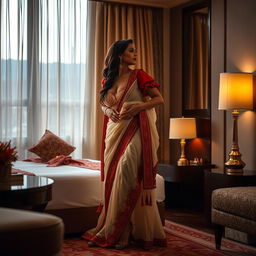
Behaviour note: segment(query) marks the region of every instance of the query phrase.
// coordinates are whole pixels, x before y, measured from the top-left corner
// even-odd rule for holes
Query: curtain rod
[[[113,3],[120,4],[129,5],[133,5],[145,7],[164,8],[168,8],[168,6],[161,4],[154,3],[142,2],[140,0],[140,2],[132,0],[90,0],[88,1],[97,2]]]

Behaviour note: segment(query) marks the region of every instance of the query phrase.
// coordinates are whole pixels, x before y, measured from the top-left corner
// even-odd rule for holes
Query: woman
[[[155,123],[156,117],[154,107],[163,103],[163,99],[158,89],[159,85],[148,75],[142,70],[137,69],[133,70],[128,67],[131,65],[135,65],[137,54],[132,40],[122,40],[114,43],[109,50],[105,62],[106,67],[103,72],[103,88],[101,92],[100,99],[105,116],[103,136],[102,157],[102,173],[101,177],[104,182],[104,201],[102,211],[95,229],[87,231],[82,237],[89,240],[88,246],[97,245],[103,247],[115,246],[118,250],[128,246],[130,236],[136,241],[142,244],[143,248],[149,248],[156,244],[162,246],[166,246],[166,240],[159,214],[156,202],[155,193],[155,181],[157,161],[157,149],[159,144],[159,140]],[[146,100],[149,96],[151,100]]]

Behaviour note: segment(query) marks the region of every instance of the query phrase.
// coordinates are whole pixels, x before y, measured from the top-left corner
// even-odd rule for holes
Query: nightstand
[[[164,178],[165,182],[166,208],[183,208],[187,209],[203,211],[204,197],[204,170],[216,167],[213,165],[187,166],[181,166],[165,164],[158,164],[158,173]]]

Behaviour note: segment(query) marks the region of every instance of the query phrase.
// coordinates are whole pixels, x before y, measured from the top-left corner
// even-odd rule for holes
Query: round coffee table
[[[37,211],[44,211],[47,204],[52,198],[52,186],[54,182],[52,179],[44,177],[37,176],[23,175],[23,179],[15,184],[0,183],[0,206],[3,207],[25,209],[29,209]]]

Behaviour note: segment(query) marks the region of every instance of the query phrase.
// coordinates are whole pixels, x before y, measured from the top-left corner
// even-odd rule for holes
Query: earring
[[[120,64],[122,64],[123,60],[122,62],[122,58],[120,58]]]

